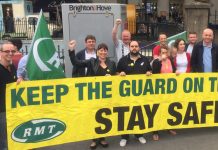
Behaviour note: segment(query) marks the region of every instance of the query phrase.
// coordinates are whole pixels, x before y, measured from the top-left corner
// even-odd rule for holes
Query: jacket
[[[162,65],[160,60],[159,59],[155,59],[152,64],[152,73],[154,74],[158,74],[162,71],[161,70]],[[170,58],[169,57],[172,66],[173,74],[176,70],[176,68],[175,68],[173,60]]]
[[[82,77],[86,76],[85,69],[85,67],[82,67],[74,66],[72,72],[72,77]],[[76,57],[80,60],[85,60],[85,49],[82,50],[76,54]]]
[[[191,59],[191,66],[192,72],[204,72],[203,57],[203,52],[204,50],[203,45],[203,41],[199,42],[194,46]],[[214,43],[212,43],[211,53],[212,59],[212,72],[218,72],[218,46]]]
[[[85,75],[90,76],[94,76],[98,75],[96,73],[98,69],[99,65],[100,67],[100,62],[98,58],[91,58],[87,60],[81,60],[77,59],[77,57],[75,55],[75,51],[69,51],[69,54],[71,62],[73,65],[80,68],[81,67],[87,67],[87,74]],[[107,58],[105,63],[106,63],[107,66],[109,70],[111,75],[115,75],[116,73],[116,66],[115,62]]]

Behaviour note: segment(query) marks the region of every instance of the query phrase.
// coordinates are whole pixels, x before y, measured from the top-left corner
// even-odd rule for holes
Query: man
[[[28,59],[28,55],[24,55],[26,56],[23,56],[20,60],[18,64],[17,73],[17,83],[18,85],[21,81],[25,80],[29,80],[27,76],[27,72],[26,67]]]
[[[191,66],[192,72],[218,72],[218,46],[214,43],[213,42],[213,36],[214,38],[213,30],[207,28],[203,30],[202,38],[203,40],[199,42],[194,46],[191,59]]]
[[[9,39],[8,41],[12,43],[15,47],[16,52],[13,57],[12,60],[12,62],[16,69],[18,68],[18,64],[20,60],[23,56],[21,52],[22,45],[22,41],[19,39]]]
[[[86,45],[85,49],[82,50],[76,54],[77,59],[82,60],[86,60],[92,58],[96,58],[95,45],[96,47],[96,40],[95,36],[91,35],[87,35],[85,39],[85,47]],[[86,74],[87,68],[83,67],[79,67],[75,66],[73,68],[72,77],[82,77],[86,76]]]
[[[195,32],[189,32],[188,37],[188,42],[190,43],[186,44],[186,49],[185,47],[186,52],[190,54],[191,56],[192,54],[193,48],[197,41],[197,33]]]
[[[122,76],[136,74],[144,74],[151,75],[151,67],[148,59],[144,56],[139,53],[140,47],[139,49],[139,45],[137,41],[134,41],[130,42],[130,53],[127,55],[121,58],[118,63],[117,68],[117,72]],[[127,141],[129,137],[129,135],[122,135],[121,138],[122,138],[120,142],[120,146],[122,147],[126,146]],[[136,134],[135,136],[137,137],[140,143],[145,144],[146,142],[146,141],[142,134]]]
[[[122,31],[121,40],[119,40],[117,36],[118,28],[122,22],[122,20],[121,19],[117,19],[115,23],[114,28],[112,30],[112,39],[114,43],[116,50],[116,54],[117,60],[120,60],[121,57],[126,56],[129,52],[129,44],[131,40],[131,34],[128,30],[124,30]]]
[[[0,63],[0,149],[6,150],[7,148],[7,139],[6,120],[6,112],[5,114],[6,109],[5,105],[6,101],[5,95],[6,89],[6,84],[17,81],[16,80],[16,70],[14,66],[12,65],[11,64],[12,58],[16,51],[14,45],[11,43],[7,41],[5,42],[4,42],[0,48],[0,54],[1,58]]]
[[[160,51],[160,47],[166,45],[167,43],[167,35],[164,33],[160,33],[159,36],[159,42],[160,44],[155,46],[153,49],[153,59],[155,59],[159,57]]]

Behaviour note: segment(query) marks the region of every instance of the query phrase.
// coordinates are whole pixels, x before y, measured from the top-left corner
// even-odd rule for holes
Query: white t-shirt
[[[85,51],[85,60],[87,60],[91,58],[96,58],[97,56],[96,57],[96,52],[94,51],[91,53],[87,53],[87,51]],[[85,69],[85,74],[87,71],[87,66]]]
[[[189,44],[187,48],[187,54],[188,52],[191,56],[193,49],[193,45]]]
[[[87,60],[91,58],[96,58],[96,52],[94,51],[91,53],[87,53],[87,51],[85,51],[85,60]]]
[[[176,67],[177,71],[179,71],[181,73],[185,73],[187,69],[188,63],[187,57],[185,52],[181,53],[183,54],[179,54],[177,53],[176,61],[177,69]]]
[[[124,56],[126,56],[129,52],[129,46],[124,44],[122,41],[123,40],[118,40],[118,44],[116,48],[116,54],[118,62],[120,59],[121,58]]]

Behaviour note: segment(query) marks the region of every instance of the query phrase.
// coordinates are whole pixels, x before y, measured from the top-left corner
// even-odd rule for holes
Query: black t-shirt
[[[134,61],[130,59],[130,54],[129,54],[125,56],[120,59],[117,66],[117,72],[124,72],[128,75],[135,74],[144,74],[148,71],[151,71],[152,70],[148,59],[145,56],[141,55],[140,54],[140,58],[138,58],[134,63]]]
[[[105,76],[107,74],[111,74],[109,69],[107,68],[109,67],[103,68],[100,64],[96,72],[96,76]]]
[[[0,64],[0,112],[5,112],[6,108],[5,110],[5,100],[6,84],[9,83],[15,82],[17,79],[16,74],[16,70],[14,66],[12,65],[10,66],[10,70],[12,71],[10,71],[4,67],[4,66]]]

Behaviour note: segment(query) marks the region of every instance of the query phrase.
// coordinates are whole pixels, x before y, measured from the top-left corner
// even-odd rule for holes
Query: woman
[[[87,67],[87,76],[106,76],[115,75],[116,73],[116,67],[115,62],[110,60],[107,58],[108,54],[108,48],[106,44],[102,43],[98,45],[97,52],[97,58],[91,58],[87,60],[78,60],[75,55],[75,50],[76,42],[73,40],[69,42],[69,53],[72,64],[75,65],[80,66]],[[91,149],[93,149],[97,148],[98,143],[104,147],[108,147],[108,143],[105,140],[105,138],[99,138],[97,139],[93,139],[93,141],[90,146]]]
[[[161,46],[160,49],[160,54],[159,59],[155,59],[153,62],[152,67],[152,72],[153,74],[164,73],[171,73],[175,72],[176,69],[172,60],[169,56],[169,54],[168,47],[166,46]]]
[[[191,57],[190,54],[185,52],[185,41],[182,39],[177,39],[174,44],[174,45],[177,49],[177,54],[174,61],[174,64],[176,68],[176,72],[177,74],[182,73],[189,73],[191,69],[190,66],[190,61]]]
[[[160,47],[160,53],[159,58],[154,60],[152,64],[152,73],[155,74],[170,73],[174,73],[176,69],[174,65],[174,63],[172,59],[172,58],[169,57],[169,52],[168,47],[164,45]],[[156,132],[153,132],[153,139],[154,141],[158,141],[159,139],[159,135],[158,131],[154,131]],[[173,130],[169,130],[169,131],[172,135],[176,135],[177,133]]]

